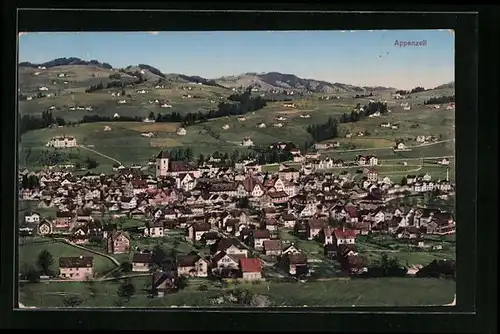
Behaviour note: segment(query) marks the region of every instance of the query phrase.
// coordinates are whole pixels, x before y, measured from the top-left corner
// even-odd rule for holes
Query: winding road
[[[92,149],[89,148],[82,145],[77,145],[78,148],[81,148],[88,151],[96,154],[113,161],[119,164],[119,165],[123,165],[122,164],[120,161],[113,158],[109,156]]]

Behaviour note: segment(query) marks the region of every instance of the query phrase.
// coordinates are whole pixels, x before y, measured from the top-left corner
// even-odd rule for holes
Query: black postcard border
[[[7,328],[54,328],[145,329],[167,328],[172,329],[231,329],[276,330],[280,329],[312,331],[317,330],[360,330],[396,332],[411,328],[418,331],[455,332],[471,332],[478,328],[477,318],[474,314],[474,300],[479,312],[483,297],[475,293],[480,287],[476,279],[481,277],[476,265],[476,224],[485,226],[484,220],[477,219],[476,212],[491,212],[491,208],[485,208],[476,200],[487,195],[482,187],[482,197],[477,197],[477,137],[471,134],[477,133],[478,97],[477,74],[477,16],[473,13],[356,13],[296,12],[292,13],[262,12],[209,12],[179,11],[172,13],[140,11],[36,11],[19,11],[19,31],[90,31],[147,30],[151,31],[170,30],[286,30],[311,29],[315,30],[398,29],[454,29],[456,33],[456,83],[457,101],[456,128],[457,132],[456,149],[460,165],[457,165],[457,219],[459,226],[457,233],[457,256],[460,260],[457,269],[457,292],[458,306],[454,308],[395,308],[391,310],[378,308],[306,309],[227,310],[178,310],[164,309],[146,310],[77,310],[68,312],[57,310],[11,310],[16,303],[13,272],[2,269],[1,294],[12,298],[1,298],[3,319],[7,319]],[[16,160],[16,122],[11,113],[3,112],[2,117],[2,221],[14,221],[16,217],[16,199],[6,194],[16,193],[16,186],[11,182],[17,180],[16,168],[11,162]],[[14,7],[3,11],[3,22],[10,34],[3,38],[10,46],[3,49],[3,73],[9,73],[11,78],[16,78],[17,55],[11,51],[17,50],[16,12]],[[1,256],[2,268],[18,268],[12,251],[17,246],[14,225],[1,224]],[[8,94],[2,101],[4,111],[16,109],[17,88],[12,80],[5,80],[2,91]],[[143,7],[154,8],[144,3],[127,4],[128,8]],[[284,6],[266,4],[265,9],[288,9]],[[306,6],[303,10],[326,9],[326,5],[320,7]],[[97,7],[97,5],[79,3],[78,7]],[[98,321],[101,311],[105,311],[105,321]],[[483,96],[492,87],[481,87]],[[468,128],[468,138],[459,135]],[[481,232],[482,240],[492,236]],[[299,314],[308,316],[309,321],[305,322]],[[345,8],[341,9],[366,10],[370,8]],[[123,313],[133,313],[133,317],[126,317]],[[397,7],[393,6],[381,10],[392,10]],[[405,7],[406,11],[419,9]],[[439,312],[434,314],[424,313],[430,311]],[[124,6],[117,3],[114,8]],[[473,10],[465,6],[462,10]],[[489,162],[490,172],[494,170]],[[73,4],[64,7],[77,7]],[[482,241],[478,246],[485,246]]]

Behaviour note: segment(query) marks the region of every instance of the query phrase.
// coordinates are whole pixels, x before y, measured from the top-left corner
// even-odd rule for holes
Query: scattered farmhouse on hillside
[[[250,137],[245,137],[242,141],[241,146],[245,146],[247,147],[254,146],[254,144]]]
[[[181,127],[177,129],[176,134],[180,136],[183,136],[187,134],[187,130],[185,128]]]

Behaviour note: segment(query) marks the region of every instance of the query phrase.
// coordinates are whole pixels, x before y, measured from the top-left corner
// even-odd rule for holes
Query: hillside
[[[57,58],[53,60],[44,63],[36,64],[29,62],[23,62],[19,63],[19,67],[28,67],[37,68],[41,67],[50,68],[59,66],[80,65],[88,65],[100,67],[107,69],[113,69],[112,65],[104,62],[102,63],[96,60],[85,61],[79,58],[75,57],[70,57],[68,58],[65,57],[61,58]]]
[[[231,88],[237,88],[241,87],[245,88],[251,86],[258,89],[266,91],[275,90],[291,90],[306,91],[316,93],[353,93],[357,94],[374,91],[389,90],[393,88],[381,87],[360,87],[352,85],[340,83],[333,83],[317,80],[300,78],[292,74],[285,74],[277,72],[259,73],[247,73],[236,76],[223,77],[216,79],[216,82],[223,86]]]

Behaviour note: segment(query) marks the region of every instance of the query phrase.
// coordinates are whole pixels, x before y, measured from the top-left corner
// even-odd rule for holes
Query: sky
[[[19,62],[28,61],[34,63],[40,63],[62,57],[76,57],[86,60],[96,59],[101,62],[106,62],[117,68],[140,64],[147,64],[155,67],[165,73],[179,73],[210,78],[235,75],[250,72],[278,72],[297,75],[299,77],[364,86],[387,86],[403,89],[409,89],[419,86],[430,88],[454,81],[454,33],[447,29],[433,30],[322,31],[229,31],[195,32],[34,32],[19,34]],[[399,47],[395,41],[425,41],[427,45]]]

